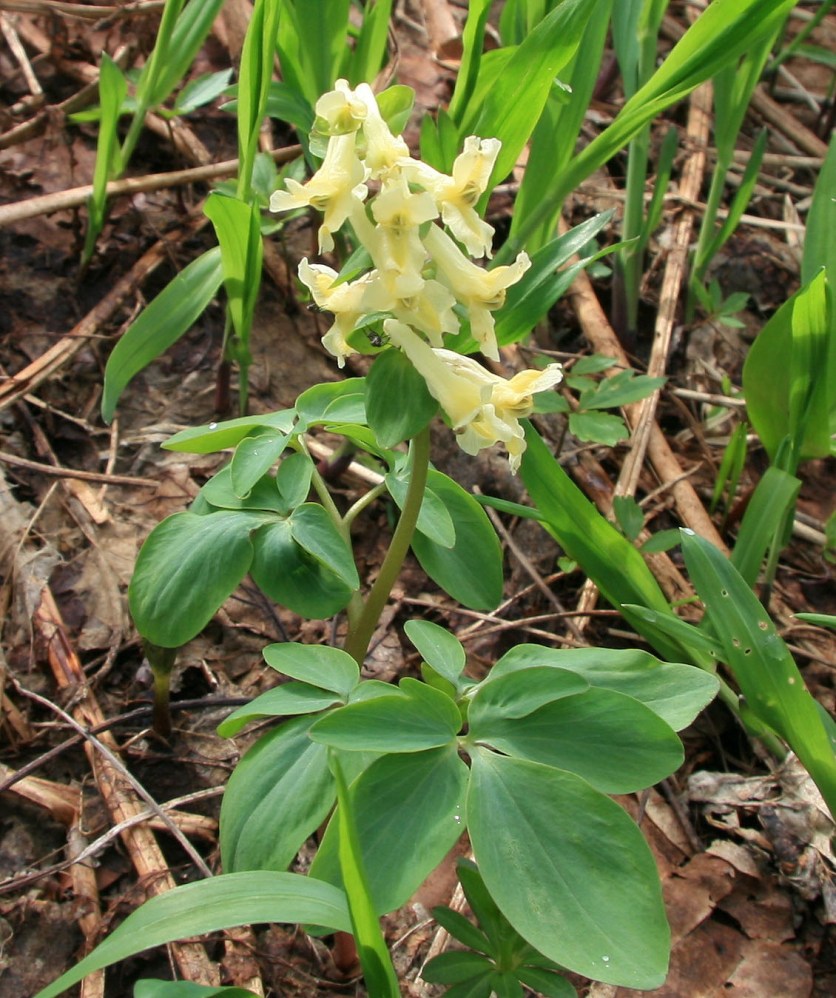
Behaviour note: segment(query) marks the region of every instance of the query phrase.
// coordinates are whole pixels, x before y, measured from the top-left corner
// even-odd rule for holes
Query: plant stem
[[[394,584],[400,572],[412,539],[425,492],[429,461],[429,428],[424,428],[412,441],[412,464],[409,484],[401,515],[377,578],[369,593],[356,624],[351,628],[345,643],[345,649],[361,666],[364,659],[375,628]]]

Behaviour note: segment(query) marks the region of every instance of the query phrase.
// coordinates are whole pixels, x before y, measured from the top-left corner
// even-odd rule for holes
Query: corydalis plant
[[[486,190],[501,146],[499,140],[468,137],[448,176],[411,157],[403,138],[392,133],[369,86],[361,83],[354,91],[342,80],[317,102],[312,147],[324,152],[322,166],[306,184],[287,179],[287,190],[274,192],[270,209],[279,212],[310,205],[324,214],[318,233],[320,253],[334,249],[334,234],[348,222],[358,243],[368,252],[373,269],[347,282],[332,268],[302,259],[298,274],[318,307],[333,314],[334,320],[322,341],[341,366],[355,350],[350,341],[353,332],[382,317],[384,334],[408,357],[450,419],[461,448],[471,455],[500,441],[507,447],[512,471],[516,471],[526,444],[519,419],[532,412],[534,394],[552,387],[562,379],[561,367],[555,363],[540,371],[523,371],[509,381],[484,369],[478,362],[443,348],[443,336],[460,331],[460,315],[466,316],[472,335],[487,358],[499,360],[493,313],[504,305],[507,288],[517,282],[531,265],[527,254],[520,253],[513,264],[485,271],[461,250],[460,243],[473,258],[490,257],[494,229],[478,215],[477,206]]]

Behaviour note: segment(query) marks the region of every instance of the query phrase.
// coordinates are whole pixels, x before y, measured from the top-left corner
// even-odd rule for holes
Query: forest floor
[[[217,871],[217,818],[222,788],[252,735],[224,741],[213,730],[229,710],[275,682],[259,655],[265,643],[287,640],[330,641],[330,622],[303,622],[245,584],[178,660],[174,683],[175,733],[169,746],[150,735],[149,675],[126,608],[126,589],[141,541],[162,518],[183,508],[226,457],[173,454],[158,446],[173,432],[220,417],[215,389],[223,324],[222,305],[214,304],[184,339],[132,381],[110,427],[100,419],[103,368],[113,344],[147,301],[212,241],[200,209],[209,188],[204,180],[130,190],[114,198],[97,254],[85,274],[78,271],[85,222],[84,197],[62,196],[93,178],[95,128],[70,124],[66,111],[94,102],[99,53],[122,47],[134,62],[150,49],[155,14],[98,7],[94,18],[79,4],[4,2],[0,11],[0,540],[0,995],[25,998],[50,982],[144,899],[150,881],[196,877],[181,836]],[[792,767],[771,771],[720,706],[713,706],[685,733],[686,763],[665,785],[622,802],[639,821],[658,861],[675,942],[670,979],[656,995],[798,998],[836,994],[836,890],[832,852],[785,816],[811,813],[803,782]],[[739,329],[708,321],[675,324],[663,363],[669,380],[653,415],[670,446],[667,464],[642,460],[634,489],[653,531],[686,524],[708,504],[725,444],[743,414],[734,394],[748,346],[769,316],[798,285],[800,220],[826,146],[816,112],[831,84],[823,66],[794,59],[771,91],[762,86],[740,139],[741,163],[762,123],[770,127],[769,153],[746,220],[714,266],[724,291],[751,295]],[[641,642],[574,571],[557,570],[559,550],[531,520],[500,519],[507,568],[506,601],[494,615],[455,610],[412,562],[400,580],[369,673],[390,681],[418,667],[401,628],[408,616],[424,616],[448,625],[466,645],[475,676],[516,640],[623,647]],[[836,480],[832,463],[812,462],[803,467],[797,530],[780,561],[772,608],[812,692],[830,712],[836,707],[836,648],[825,632],[793,619],[797,611],[836,613],[832,556],[824,551],[824,525],[833,508]],[[320,344],[324,319],[295,304],[292,261],[312,246],[313,229],[303,220],[269,258],[254,334],[251,407],[258,412],[290,406],[305,387],[340,376]],[[220,965],[221,979],[275,995],[364,994],[361,982],[340,975],[327,946],[285,926],[262,926],[210,940],[205,958]],[[400,5],[392,61],[397,80],[415,88],[420,112],[432,111],[448,97],[455,68],[462,8],[438,1]],[[233,117],[214,107],[145,135],[130,166],[133,178],[235,158]],[[441,943],[428,910],[451,899],[456,877],[447,862],[408,905],[385,922],[405,995],[438,994],[417,979],[428,949]],[[607,349],[608,277],[575,284],[535,343],[566,357]],[[640,370],[648,362],[673,227],[686,212],[699,221],[699,198],[671,198],[650,249],[639,338],[626,348]],[[592,501],[607,512],[631,446],[607,448],[564,438],[560,459]],[[440,431],[432,458],[466,485],[518,501],[521,489],[499,454],[466,460]],[[229,0],[195,67],[196,74],[235,65],[248,4]],[[138,977],[171,977],[171,955],[162,949],[112,968],[83,994],[127,996]],[[620,204],[621,158],[590,180],[565,208],[570,224]],[[737,500],[713,523],[723,541],[731,542],[747,497],[768,463],[752,438]],[[380,561],[391,512],[380,502],[357,528],[359,556],[371,571]],[[172,820],[181,840],[156,815],[129,844],[108,831],[145,808],[143,791],[161,805],[178,800]],[[587,136],[615,115],[621,96],[614,89],[597,100]],[[103,787],[102,745],[116,752],[126,768],[115,789]],[[513,207],[513,176],[489,209],[498,229]],[[577,980],[581,995],[625,998],[631,991]],[[836,51],[836,18],[831,13],[816,41]],[[294,140],[277,127],[264,142],[278,149]],[[348,502],[361,485],[349,471],[341,484]],[[690,500],[674,500],[677,481],[691,483]],[[689,107],[682,106],[671,119],[684,132]],[[557,441],[563,431],[556,417],[543,430]],[[502,362],[512,370],[519,352],[508,350]],[[664,32],[668,48],[677,24],[672,17]],[[92,860],[74,861],[92,843]]]

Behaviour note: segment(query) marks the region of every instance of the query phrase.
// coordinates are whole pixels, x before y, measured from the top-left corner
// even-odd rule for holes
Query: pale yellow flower
[[[425,192],[415,193],[411,192],[404,176],[398,175],[385,184],[371,206],[372,214],[377,224],[373,238],[366,245],[377,267],[383,274],[393,274],[399,288],[399,297],[410,296],[424,284],[421,274],[426,257],[426,250],[419,236],[419,227],[437,217],[438,212],[432,197]]]
[[[421,185],[433,196],[441,212],[442,221],[465,247],[470,255],[476,258],[492,255],[491,246],[494,229],[477,214],[475,207],[486,188],[502,143],[496,139],[481,139],[471,136],[465,139],[463,152],[455,159],[451,176],[438,172],[428,165],[416,160],[405,161],[401,164],[409,179]]]
[[[362,202],[369,191],[364,183],[365,170],[356,153],[354,132],[332,137],[329,141],[325,157],[320,168],[304,186],[291,178],[285,181],[288,191],[274,191],[270,201],[270,210],[276,212],[285,211],[309,205],[325,214],[318,234],[320,252],[330,252],[334,246],[333,234],[342,226],[352,211],[354,205]]]
[[[520,253],[513,264],[485,270],[466,258],[449,236],[436,226],[431,226],[424,238],[424,244],[436,265],[438,278],[449,287],[459,302],[466,307],[470,315],[471,333],[485,355],[496,361],[499,357],[492,312],[502,307],[505,301],[507,288],[518,281],[532,264],[526,253]]]
[[[310,264],[304,257],[299,266],[299,278],[310,291],[317,307],[334,315],[334,322],[321,340],[327,351],[337,359],[339,368],[344,366],[346,357],[357,352],[348,344],[347,339],[365,312],[364,298],[368,288],[375,278],[375,273],[371,272],[352,282],[335,283],[340,278],[335,270],[324,265]]]
[[[377,279],[369,284],[364,303],[368,312],[389,312],[397,319],[425,334],[433,346],[441,347],[444,334],[458,332],[459,321],[453,309],[456,299],[448,289],[438,281],[426,279],[417,294],[402,296],[397,293],[397,281],[391,279],[389,275],[378,273]]]
[[[384,179],[400,160],[409,156],[409,149],[402,137],[393,135],[381,114],[374,94],[369,85],[365,83],[360,83],[353,94],[366,106],[366,115],[363,127],[363,135],[365,139],[365,149],[362,157],[373,179]]]
[[[317,102],[315,108],[316,119],[315,128],[317,132],[331,136],[355,132],[362,126],[367,116],[367,105],[350,88],[346,80],[341,79],[336,81],[334,90],[322,95]]]
[[[508,451],[510,469],[516,474],[525,448],[524,432],[518,420],[530,414],[533,407],[533,395],[554,387],[563,377],[560,365],[552,364],[541,370],[526,370],[507,380],[486,370],[476,360],[442,349],[433,349],[410,328],[397,320],[391,319],[384,322],[384,329],[392,343],[401,348],[425,380],[429,391],[448,415],[460,447],[467,453],[474,455],[498,442],[503,443]]]

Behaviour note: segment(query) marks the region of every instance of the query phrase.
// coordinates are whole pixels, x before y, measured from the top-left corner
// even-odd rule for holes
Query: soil
[[[84,273],[78,269],[86,216],[83,204],[9,221],[0,219],[0,995],[27,998],[68,968],[148,895],[154,875],[182,882],[200,876],[181,843],[165,831],[156,835],[163,862],[156,875],[139,872],[132,850],[117,836],[101,839],[116,822],[101,784],[100,750],[85,737],[97,716],[132,777],[128,797],[142,788],[160,804],[183,796],[178,823],[210,870],[218,871],[217,820],[221,790],[253,734],[223,741],[213,732],[230,708],[269,687],[277,677],[260,659],[263,645],[276,641],[331,642],[341,624],[302,621],[245,583],[179,657],[173,683],[175,733],[166,744],[151,732],[149,670],[127,612],[126,590],[142,539],[164,517],[183,508],[226,456],[170,454],[158,446],[176,430],[228,415],[217,392],[223,306],[214,302],[189,333],[130,383],[110,427],[100,417],[103,369],[113,345],[144,305],[213,239],[200,221],[205,182],[114,197],[95,257]],[[836,866],[807,784],[791,766],[773,772],[717,704],[684,733],[686,763],[665,785],[622,802],[641,825],[658,860],[675,941],[671,976],[657,996],[823,996],[836,994]],[[802,90],[780,78],[770,100],[808,135],[803,149],[772,121],[768,161],[744,223],[714,264],[725,295],[742,289],[752,295],[740,329],[709,321],[676,325],[657,419],[681,468],[707,506],[728,435],[742,416],[739,407],[716,407],[714,395],[734,395],[748,344],[800,279],[795,208],[808,196],[816,176],[815,143],[824,144],[830,77],[822,64],[795,58],[788,66]],[[0,46],[0,209],[90,182],[95,162],[95,127],[68,121],[65,105],[95,76],[99,53],[125,44],[138,65],[153,36],[154,10],[82,16],[50,3],[0,4],[6,42]],[[512,642],[560,643],[580,635],[571,611],[593,607],[581,573],[557,567],[561,553],[532,521],[502,517],[507,605],[495,615],[467,615],[451,606],[413,562],[406,565],[368,665],[369,674],[392,681],[418,667],[401,625],[417,615],[446,624],[465,641],[476,677]],[[798,530],[782,555],[773,594],[777,620],[814,695],[831,714],[836,708],[836,647],[827,633],[794,620],[795,612],[836,613],[833,547],[822,544],[836,484],[833,463],[817,460],[803,466]],[[310,221],[302,218],[276,247],[263,285],[254,333],[250,407],[257,412],[289,406],[305,387],[341,376],[319,343],[324,319],[296,304],[291,261],[313,251]],[[338,966],[329,943],[279,925],[208,940],[208,959],[220,963],[221,979],[273,995],[365,994],[361,981]],[[449,95],[463,10],[438,2],[397,7],[395,65],[399,81],[414,86],[420,111],[435,110]],[[405,995],[439,994],[417,978],[438,930],[427,911],[452,897],[456,882],[451,858],[385,926]],[[203,146],[215,162],[235,157],[232,118],[213,105],[188,117],[180,146],[147,131],[129,168],[131,177],[193,167]],[[542,430],[563,445],[564,464],[593,501],[608,509],[629,445],[606,448],[570,439],[556,416]],[[522,488],[499,453],[466,458],[441,424],[434,434],[433,461],[467,486],[520,502]],[[639,336],[631,348],[639,366],[649,357],[664,265],[679,207],[672,206],[651,244]],[[568,359],[592,351],[571,293],[557,306],[535,343]],[[178,974],[170,953],[162,949],[118,965],[84,995],[128,996],[136,979]],[[246,3],[229,3],[199,58],[195,74],[234,65]],[[636,486],[652,532],[683,524],[664,482],[645,461]],[[731,544],[745,503],[768,461],[752,438],[737,498],[713,516],[724,540]],[[392,512],[378,502],[357,527],[358,561],[372,575],[381,562]],[[604,604],[590,611],[581,637],[590,644],[621,648],[638,640]],[[572,223],[614,203],[620,163],[593,179],[567,209]],[[617,87],[601,96],[591,128],[612,117],[621,98]],[[581,995],[625,997],[632,992],[576,980]],[[513,205],[505,193],[488,210],[499,230]],[[788,799],[808,825],[788,829],[779,816]],[[277,123],[264,140],[276,150],[294,139]],[[831,13],[815,39],[832,50],[836,19]],[[348,472],[338,485],[348,503],[363,485]],[[760,124],[752,112],[740,140],[746,149]],[[512,348],[502,358],[507,372],[528,355]],[[606,308],[610,282],[604,274],[593,288]],[[72,861],[88,843],[99,843],[90,862]],[[26,56],[20,61],[8,41],[15,37]],[[137,267],[150,250],[156,266]],[[414,146],[418,115],[406,133]]]

